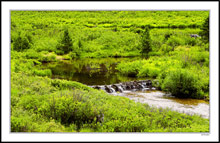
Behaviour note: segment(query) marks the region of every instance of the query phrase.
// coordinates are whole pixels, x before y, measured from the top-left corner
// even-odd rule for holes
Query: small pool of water
[[[107,85],[121,82],[137,80],[141,80],[145,78],[129,77],[120,74],[116,69],[116,65],[121,62],[134,61],[132,60],[140,59],[140,57],[134,57],[132,58],[102,58],[98,59],[88,58],[65,61],[56,62],[48,63],[44,63],[41,67],[41,68],[46,69],[46,68],[51,69],[52,73],[52,78],[54,79],[56,78],[70,80],[79,82],[88,85]]]

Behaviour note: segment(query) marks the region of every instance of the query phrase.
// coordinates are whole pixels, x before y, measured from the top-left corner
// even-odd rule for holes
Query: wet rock
[[[118,91],[118,87],[117,86],[113,84],[113,85],[110,86],[116,90],[114,91]]]
[[[148,87],[152,87],[152,81],[151,80],[147,80],[146,83],[147,88]]]
[[[131,84],[131,89],[135,89],[137,87],[135,85]]]
[[[126,83],[125,88],[126,86],[126,90],[131,90],[132,88],[130,83]]]
[[[142,82],[137,82],[135,81],[134,83],[135,89],[143,89],[144,87],[142,84]]]
[[[190,37],[192,38],[195,37],[193,38],[201,37],[199,35],[195,34],[190,34]]]
[[[122,84],[121,85],[122,89],[125,90],[126,90],[126,85]]]
[[[104,90],[109,93],[119,92],[123,92],[125,90],[130,90],[134,91],[139,90],[156,90],[156,88],[152,86],[152,81],[150,80],[142,80],[140,81],[135,81],[125,82],[117,84],[109,85],[100,85],[90,86],[93,87],[95,89],[100,89]]]
[[[102,88],[98,86],[94,86],[93,88],[95,89],[99,89],[98,90]]]
[[[156,90],[156,88],[154,87],[150,88],[153,90]]]
[[[138,89],[144,89],[144,85],[140,84],[138,84]]]
[[[120,85],[116,85],[115,84],[111,86],[111,87],[115,89],[116,92],[123,92],[122,87],[121,89]]]
[[[105,86],[105,91],[109,93],[112,93],[114,91],[110,90],[112,89],[107,86]]]

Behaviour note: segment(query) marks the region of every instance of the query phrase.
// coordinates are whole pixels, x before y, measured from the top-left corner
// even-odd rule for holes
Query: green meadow
[[[115,59],[112,61],[118,63],[115,68],[122,75],[121,78],[150,78],[157,82],[152,84],[160,90],[171,94],[177,98],[187,98],[200,99],[209,101],[209,11],[11,11],[11,126],[11,132],[209,132],[209,119],[205,119],[197,115],[189,115],[177,112],[167,109],[152,107],[147,104],[139,103],[124,97],[110,95],[104,91],[95,89],[79,82],[62,78],[52,78],[54,73],[50,68],[41,68],[46,63],[52,67],[62,62],[71,62],[75,68],[82,70],[82,65],[86,65],[90,63],[90,59],[96,60],[93,68],[97,68],[98,64],[108,63],[108,58]],[[132,58],[135,60],[126,60],[120,61],[119,58]],[[80,64],[74,61],[79,59],[84,62]],[[110,70],[110,64],[106,70]],[[65,71],[59,73],[65,75]],[[73,69],[72,74],[76,73]]]

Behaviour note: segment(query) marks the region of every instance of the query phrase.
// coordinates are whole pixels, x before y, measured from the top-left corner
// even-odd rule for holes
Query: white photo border
[[[218,135],[219,131],[219,90],[218,92],[219,81],[218,83],[219,76],[218,72],[219,60],[218,50],[219,46],[219,11],[218,2],[148,2],[64,2],[33,2],[2,2],[2,7],[1,12],[2,18],[1,37],[2,43],[1,47],[2,79],[1,108],[2,113],[1,124],[2,141],[218,141],[219,139]],[[10,10],[82,10],[209,10],[210,12],[210,82],[210,128],[210,133],[205,134],[197,133],[10,133],[10,71]]]

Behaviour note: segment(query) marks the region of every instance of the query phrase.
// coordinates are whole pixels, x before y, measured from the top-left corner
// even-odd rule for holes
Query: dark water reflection
[[[129,77],[121,75],[116,69],[116,65],[120,62],[124,61],[124,62],[128,61],[132,61],[137,59],[141,59],[138,57],[134,57],[136,58],[105,58],[97,59],[87,58],[68,61],[64,61],[49,63],[44,63],[41,68],[47,68],[51,69],[52,73],[52,78],[66,79],[68,80],[77,81],[83,83],[87,85],[107,85],[122,82],[136,80],[141,80],[144,78]]]

